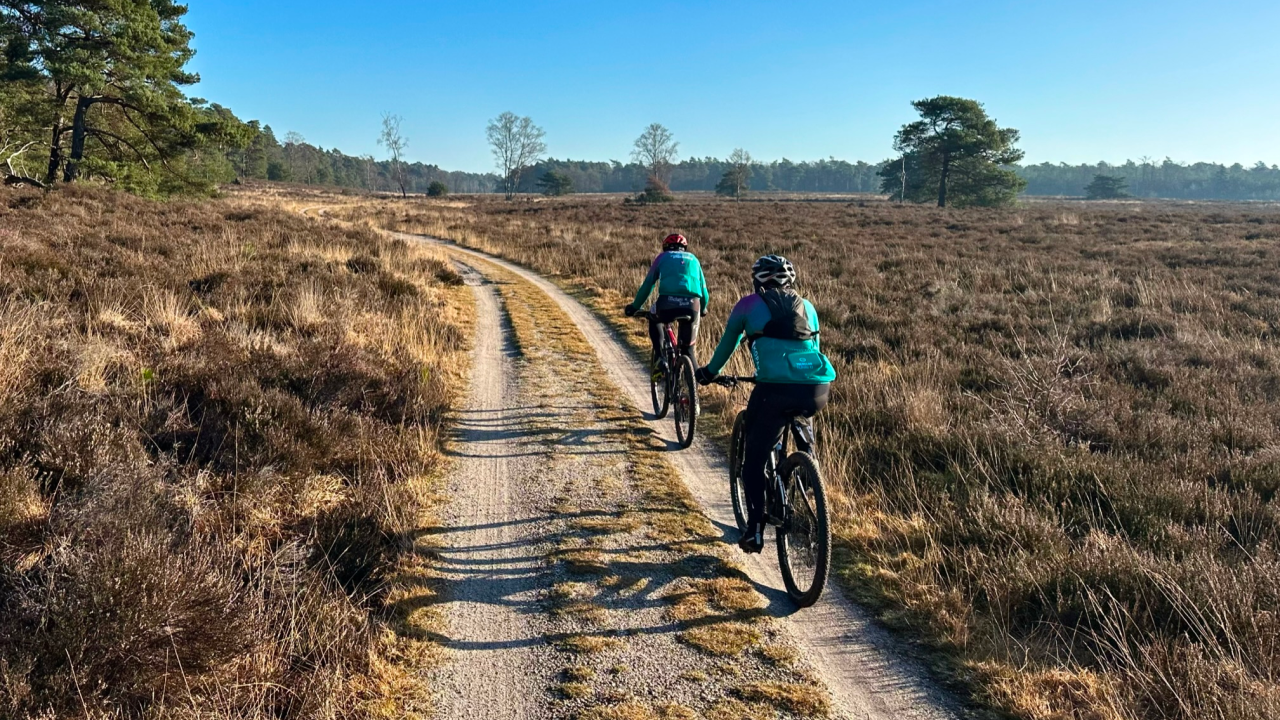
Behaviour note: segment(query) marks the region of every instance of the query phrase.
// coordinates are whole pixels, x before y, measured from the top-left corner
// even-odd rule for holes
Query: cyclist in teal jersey
[[[664,325],[682,317],[692,318],[679,323],[677,339],[681,352],[693,358],[693,351],[701,318],[706,314],[710,296],[698,258],[688,251],[688,240],[681,234],[671,234],[664,239],[662,253],[655,258],[645,279],[631,304],[623,308],[628,317],[634,316],[645,305],[656,284],[658,296],[653,305],[649,325],[649,332],[655,360],[659,360],[659,350]],[[655,361],[655,373],[659,369]]]
[[[828,359],[820,350],[818,314],[812,304],[798,295],[793,286],[796,278],[794,266],[784,257],[770,254],[757,260],[752,270],[755,293],[741,298],[732,312],[721,340],[710,362],[698,371],[698,381],[704,385],[713,382],[744,338],[748,343],[756,370],[756,383],[747,405],[742,479],[747,501],[748,523],[738,544],[745,552],[758,553],[763,549],[764,509],[766,489],[766,465],[773,450],[794,416],[812,417],[828,404],[831,383],[837,375]]]

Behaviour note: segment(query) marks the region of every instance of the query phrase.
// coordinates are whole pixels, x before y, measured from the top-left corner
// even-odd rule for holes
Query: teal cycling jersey
[[[707,368],[711,374],[719,374],[745,336],[750,342],[752,358],[756,368],[756,378],[758,382],[788,384],[820,384],[833,382],[837,375],[828,358],[820,352],[818,316],[814,307],[807,299],[803,301],[804,314],[812,337],[804,340],[764,337],[765,327],[773,316],[764,299],[758,293],[741,298],[732,312],[723,335]]]
[[[709,295],[703,273],[698,258],[691,253],[683,251],[665,251],[656,257],[633,302],[634,307],[644,307],[656,283],[659,296],[699,298],[702,304],[702,311],[705,312],[709,304]]]

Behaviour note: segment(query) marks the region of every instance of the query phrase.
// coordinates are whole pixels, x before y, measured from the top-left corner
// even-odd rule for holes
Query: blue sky
[[[375,142],[383,110],[403,115],[409,158],[456,170],[482,171],[493,166],[483,135],[487,120],[506,110],[530,116],[544,128],[551,157],[626,161],[633,140],[649,122],[661,122],[675,132],[682,156],[724,156],[740,145],[762,160],[835,158],[878,161],[890,156],[893,133],[913,116],[909,101],[943,93],[979,99],[1001,124],[1021,129],[1028,162],[1116,162],[1147,156],[1180,160],[1280,164],[1280,3],[1275,0],[1156,1],[948,0],[885,2],[630,1],[412,2],[405,0],[189,0],[188,26],[196,33],[196,94],[271,125],[279,137],[293,129],[315,144],[382,156]]]

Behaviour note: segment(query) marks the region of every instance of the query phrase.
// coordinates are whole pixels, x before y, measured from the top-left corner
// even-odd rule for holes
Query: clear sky
[[[724,156],[740,145],[762,160],[836,158],[876,162],[890,156],[893,133],[913,116],[908,102],[942,93],[979,99],[1000,123],[1021,130],[1028,162],[1120,162],[1132,158],[1280,164],[1280,0],[902,0],[898,2],[558,0],[416,2],[408,0],[188,0],[197,54],[192,66],[203,78],[192,94],[229,106],[241,117],[269,123],[281,138],[292,129],[314,144],[382,157],[375,142],[383,110],[403,115],[409,158],[454,170],[484,171],[493,167],[483,134],[487,120],[508,109],[543,126],[551,157],[626,161],[633,140],[650,121],[666,124],[680,143],[680,156]]]

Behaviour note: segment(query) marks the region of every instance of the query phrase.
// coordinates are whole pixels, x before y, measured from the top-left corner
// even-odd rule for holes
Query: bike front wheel
[[[697,422],[697,386],[693,361],[687,356],[681,355],[675,369],[674,392],[672,402],[678,442],[681,448],[688,448],[693,441]]]
[[[807,453],[797,452],[790,455],[779,470],[787,494],[784,524],[776,532],[780,568],[788,594],[799,607],[808,607],[816,603],[824,588],[828,577],[831,554],[831,538],[827,502],[820,470],[815,460]]]
[[[745,488],[742,478],[742,471],[744,463],[745,449],[746,413],[743,411],[738,413],[734,423],[731,438],[728,462],[731,497],[734,514],[739,530],[745,530],[747,525],[747,502]]]
[[[660,371],[660,356],[654,355],[651,361],[650,372],[651,397],[654,415],[656,419],[662,419],[666,417],[669,411],[670,401],[668,390],[669,384],[666,372]]]

